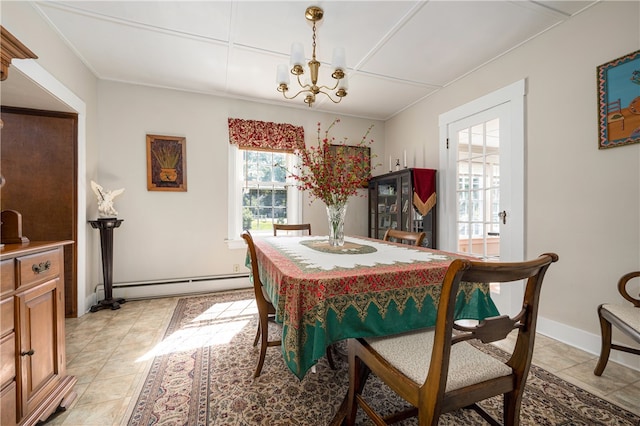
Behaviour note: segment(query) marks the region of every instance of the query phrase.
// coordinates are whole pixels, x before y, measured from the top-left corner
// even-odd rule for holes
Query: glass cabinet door
[[[426,236],[423,246],[436,248],[436,229],[435,207],[424,218],[413,205],[413,169],[406,169],[385,175],[374,177],[369,181],[369,236],[373,238],[382,239],[388,229],[396,229],[413,232],[425,232]]]
[[[401,194],[400,195],[400,205],[398,206],[401,225],[400,229],[404,231],[413,231],[412,216],[412,210],[413,212],[411,196],[412,198],[412,186],[410,173],[405,173],[399,177],[400,181]]]
[[[377,185],[377,206],[376,206],[378,215],[377,226],[377,238],[382,238],[387,229],[397,229],[399,225],[398,222],[398,184],[397,179],[393,178],[392,179],[380,180]]]

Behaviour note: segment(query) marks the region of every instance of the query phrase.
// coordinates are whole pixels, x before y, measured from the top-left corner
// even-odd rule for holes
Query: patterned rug
[[[128,422],[128,426],[175,425],[326,425],[332,419],[348,388],[346,345],[337,344],[336,370],[331,370],[324,358],[318,364],[316,373],[311,372],[301,381],[288,371],[278,348],[269,348],[261,376],[253,381],[252,376],[259,350],[252,346],[257,324],[257,314],[217,314],[235,302],[252,299],[252,291],[241,290],[210,295],[180,298],[164,339],[158,346],[154,360]],[[521,413],[521,425],[640,425],[640,417],[576,387],[540,368],[533,366],[527,382]],[[381,412],[388,412],[403,405],[386,386],[372,377],[367,384],[368,397]],[[472,410],[460,410],[441,417],[440,425],[476,425],[484,423]],[[499,418],[501,410],[501,398],[494,398],[482,404],[488,411]],[[278,326],[274,324],[270,335],[277,334]],[[411,425],[418,423],[413,419],[400,424]],[[358,425],[371,424],[359,417]],[[496,348],[494,356],[502,356],[503,352]]]

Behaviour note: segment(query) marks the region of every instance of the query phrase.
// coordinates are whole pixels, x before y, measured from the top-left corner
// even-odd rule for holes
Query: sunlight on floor
[[[189,350],[194,348],[228,344],[249,322],[258,311],[254,299],[224,303],[219,303],[212,306],[194,319],[188,324],[165,338],[151,350],[138,358],[135,362],[144,362],[160,355]]]

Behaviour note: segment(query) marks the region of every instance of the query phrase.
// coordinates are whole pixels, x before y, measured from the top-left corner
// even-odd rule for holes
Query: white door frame
[[[505,243],[505,251],[501,250],[501,261],[520,261],[525,259],[525,193],[526,187],[525,176],[525,137],[524,120],[525,80],[523,79],[440,115],[439,120],[439,163],[441,171],[438,181],[438,218],[456,218],[457,208],[455,186],[457,182],[451,182],[455,175],[448,168],[451,152],[448,148],[449,128],[452,123],[501,105],[507,106],[510,119],[509,150],[509,161],[501,162],[501,167],[507,167],[506,171],[512,178],[509,185],[505,188],[505,193],[501,187],[501,210],[507,211],[508,233],[509,243],[501,236],[501,245]],[[442,226],[438,226],[438,234],[439,248],[446,251],[457,252],[455,221],[440,220]],[[522,291],[511,291],[509,297],[511,308],[518,307],[522,301]]]

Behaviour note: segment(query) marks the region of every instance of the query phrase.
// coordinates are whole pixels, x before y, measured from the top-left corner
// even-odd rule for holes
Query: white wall
[[[526,79],[526,241],[525,254],[530,258],[547,251],[558,252],[560,260],[549,269],[541,297],[541,331],[594,352],[599,350],[599,328],[596,311],[599,303],[622,301],[616,290],[617,279],[624,273],[640,269],[640,144],[598,151],[598,106],[596,84],[596,68],[603,63],[640,49],[640,2],[602,2],[401,113],[386,123],[386,152],[423,150],[426,154],[425,167],[438,167],[438,115],[521,79]]]
[[[306,145],[317,143],[317,123],[321,122],[324,130],[335,117],[303,109],[276,106],[175,91],[109,82],[100,82],[99,87],[99,157],[98,182],[107,189],[125,188],[125,192],[114,201],[118,216],[125,221],[114,233],[114,283],[226,274],[233,273],[233,264],[244,265],[246,249],[230,249],[225,241],[227,237],[228,163],[228,117],[290,123],[304,126]],[[147,191],[146,134],[186,136],[188,192]],[[384,143],[384,123],[341,116],[341,121],[330,133],[339,141],[344,135],[356,144],[370,125],[375,124],[371,136],[375,141],[373,148],[374,155]],[[353,196],[348,207],[346,233],[367,235],[367,198]],[[323,202],[304,200],[303,221],[311,223],[314,234],[328,234],[326,211]],[[239,234],[232,237],[240,240]]]

